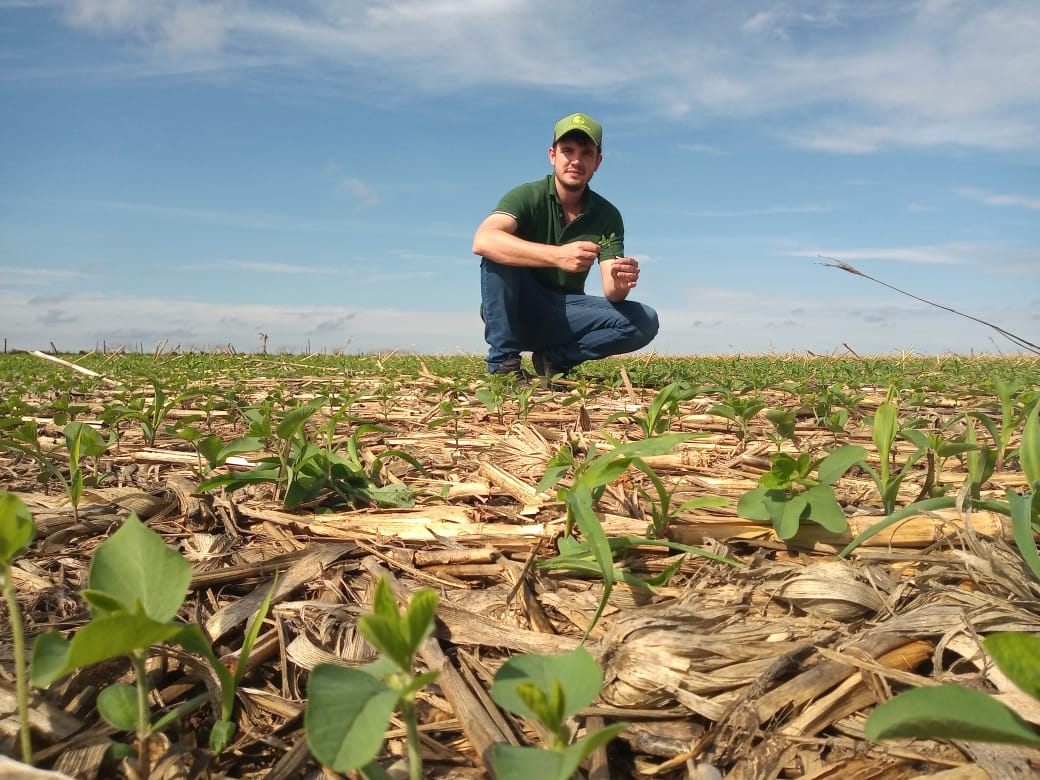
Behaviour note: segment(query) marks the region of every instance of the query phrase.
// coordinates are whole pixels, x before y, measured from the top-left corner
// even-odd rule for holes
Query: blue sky
[[[259,349],[265,332],[268,351],[406,351],[483,354],[477,259],[470,252],[473,230],[511,186],[545,176],[552,125],[567,112],[586,111],[604,125],[604,161],[592,184],[625,214],[627,253],[640,259],[643,272],[634,296],[658,309],[663,327],[653,347],[662,354],[857,353],[1019,352],[1018,347],[992,329],[826,265],[820,256],[837,258],[890,285],[1040,342],[1040,2],[929,0],[547,2],[543,0],[214,0],[0,0],[0,336],[10,348],[79,350],[104,346]]]

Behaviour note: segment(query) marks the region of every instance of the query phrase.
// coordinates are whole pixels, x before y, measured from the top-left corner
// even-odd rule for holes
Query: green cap
[[[602,129],[600,124],[586,114],[576,113],[563,118],[556,123],[553,141],[554,145],[562,136],[572,131],[579,131],[588,135],[598,147],[602,146]]]

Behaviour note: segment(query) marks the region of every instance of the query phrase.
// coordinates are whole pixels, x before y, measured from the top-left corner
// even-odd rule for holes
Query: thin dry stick
[[[117,386],[118,382],[102,376],[96,372],[71,362],[67,361],[37,350],[34,350],[29,353],[36,357],[44,359],[64,366],[72,370],[86,375],[91,377],[98,378],[107,385],[112,386]]]
[[[989,327],[993,329],[1020,347],[1040,356],[1040,346],[1030,342],[993,324],[951,308],[917,296],[863,273],[851,265],[835,258],[820,255],[821,259],[833,261],[829,263],[823,263],[822,265],[839,269],[865,278],[916,300],[952,313]]]

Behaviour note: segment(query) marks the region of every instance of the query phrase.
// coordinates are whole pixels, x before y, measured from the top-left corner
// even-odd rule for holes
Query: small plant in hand
[[[600,238],[597,242],[600,248],[600,254],[610,251],[616,255],[615,245],[620,242],[618,236],[612,232],[609,236],[604,234]]]

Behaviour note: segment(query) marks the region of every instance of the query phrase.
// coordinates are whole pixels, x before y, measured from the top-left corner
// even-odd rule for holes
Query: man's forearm
[[[474,239],[473,253],[503,265],[529,267],[555,267],[553,246],[525,240],[506,232],[497,230],[484,230],[477,233]]]

